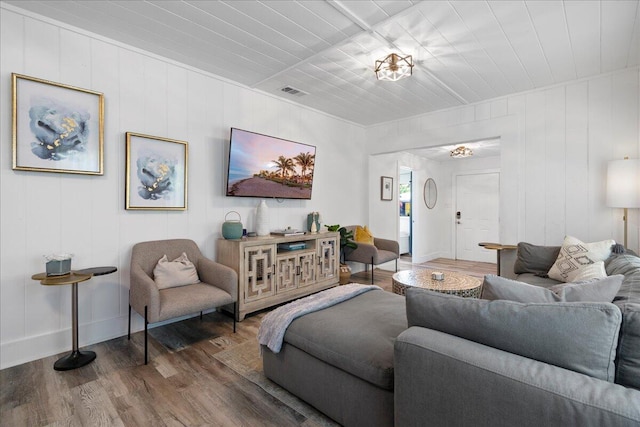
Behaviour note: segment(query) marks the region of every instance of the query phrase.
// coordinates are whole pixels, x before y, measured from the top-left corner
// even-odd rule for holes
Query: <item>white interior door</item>
[[[479,247],[478,242],[499,242],[499,172],[458,175],[456,179],[456,259],[486,262],[496,262],[496,252]]]

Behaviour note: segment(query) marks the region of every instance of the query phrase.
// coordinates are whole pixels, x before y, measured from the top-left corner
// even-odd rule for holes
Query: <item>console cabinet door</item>
[[[301,287],[312,285],[316,282],[316,253],[307,253],[299,256],[298,259],[298,286]]]
[[[245,294],[244,301],[250,301],[256,300],[275,295],[274,276],[276,245],[264,245],[262,246],[252,246],[244,248],[244,264],[245,282],[241,284]]]
[[[280,293],[306,286],[311,285],[315,283],[315,263],[316,257],[315,253],[296,253],[295,251],[287,255],[279,254],[276,263],[276,283],[277,293]]]
[[[317,280],[331,279],[338,276],[339,261],[338,258],[339,253],[338,238],[324,238],[322,239],[318,239],[317,243],[318,251],[318,265]]]
[[[276,266],[277,293],[280,293],[295,289],[297,286],[297,262],[298,256],[291,254],[289,255],[278,255]]]

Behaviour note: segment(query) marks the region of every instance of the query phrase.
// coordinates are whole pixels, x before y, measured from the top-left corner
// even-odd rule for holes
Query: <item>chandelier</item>
[[[412,69],[414,65],[412,60],[412,56],[408,55],[403,57],[395,53],[392,53],[383,59],[375,61],[375,72],[378,80],[396,81],[408,77],[412,75]]]
[[[450,156],[454,158],[462,158],[469,157],[473,155],[473,151],[472,150],[468,148],[463,146],[459,146],[450,152]]]

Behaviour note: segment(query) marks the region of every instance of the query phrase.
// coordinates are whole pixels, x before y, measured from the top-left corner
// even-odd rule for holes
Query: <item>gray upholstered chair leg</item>
[[[398,258],[396,258],[395,261],[395,270],[397,273],[398,269]]]
[[[128,318],[128,340],[130,340],[131,332],[131,306],[129,303]]]
[[[144,351],[145,365],[149,364],[148,363],[148,318],[147,314],[148,310],[147,306],[145,305],[144,333],[145,337],[144,347]]]
[[[203,318],[203,313],[204,312],[200,311],[200,320],[204,319]]]

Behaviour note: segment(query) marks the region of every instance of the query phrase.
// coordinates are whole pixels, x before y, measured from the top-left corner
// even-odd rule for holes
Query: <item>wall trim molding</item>
[[[66,353],[71,352],[72,345],[71,338],[71,327],[60,330],[0,344],[0,370],[58,354],[62,357]],[[128,315],[117,317],[79,325],[79,346],[81,350],[94,344],[126,336],[128,328]],[[144,322],[141,316],[132,310],[131,334],[144,331]],[[196,313],[148,325],[151,329],[198,316],[200,313]],[[217,309],[203,310],[203,314],[213,313]]]

